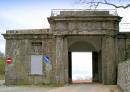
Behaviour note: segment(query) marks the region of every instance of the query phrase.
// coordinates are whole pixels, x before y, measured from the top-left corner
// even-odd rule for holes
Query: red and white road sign
[[[12,62],[13,62],[11,57],[7,57],[6,62],[8,64],[12,64]]]

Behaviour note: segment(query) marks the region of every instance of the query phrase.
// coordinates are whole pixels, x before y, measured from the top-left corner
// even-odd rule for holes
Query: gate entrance
[[[71,64],[72,68],[72,83],[91,83],[92,81],[92,52],[72,52],[71,56],[72,58],[71,63],[72,61],[72,66]]]
[[[69,63],[69,83],[88,83],[97,82],[101,82],[100,76],[101,72],[99,69],[102,68],[99,65],[99,56],[97,52],[69,52],[69,61],[68,59]]]
[[[101,39],[100,37],[92,36],[82,36],[84,38],[80,39],[81,36],[71,36],[71,38],[69,35],[68,40],[68,59],[69,57],[68,62],[68,75],[69,83],[80,83],[101,82],[102,84],[102,59],[101,55],[102,51],[101,52],[101,47],[100,42],[101,44]],[[74,54],[78,53],[76,52],[81,53],[82,53],[81,58],[80,55],[76,56],[76,61],[75,61]],[[89,59],[86,57],[88,56],[87,53],[91,54],[90,55],[90,57],[89,55],[90,61],[88,61]],[[77,67],[75,66],[75,62],[79,62],[78,63],[77,65],[80,65]],[[88,72],[91,75],[89,76],[88,77]],[[80,58],[79,61],[77,58]],[[76,70],[72,69],[75,68]],[[85,59],[80,59],[83,58]],[[77,76],[78,78],[75,77]],[[86,52],[86,56],[85,54]],[[81,67],[81,71],[80,69]],[[87,66],[88,65],[90,66]],[[79,67],[79,70],[78,68]]]

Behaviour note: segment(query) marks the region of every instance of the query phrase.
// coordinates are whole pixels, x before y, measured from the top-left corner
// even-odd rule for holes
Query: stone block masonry
[[[15,84],[59,84],[66,84],[71,83],[72,79],[71,66],[72,68],[71,61],[71,53],[75,51],[82,51],[86,52],[90,51],[97,54],[93,54],[93,65],[97,67],[93,67],[93,82],[95,78],[100,83],[109,85],[116,84],[117,80],[117,67],[118,63],[126,59],[125,56],[130,57],[130,49],[129,51],[130,46],[129,44],[130,42],[129,37],[130,39],[130,34],[119,33],[119,24],[121,17],[116,15],[112,15],[107,11],[60,11],[60,14],[56,16],[51,16],[47,18],[50,24],[50,29],[42,29],[20,30],[11,30],[6,32],[6,34],[3,34],[6,41],[6,57],[11,56],[15,62],[11,65],[6,64],[5,76],[5,80],[6,84],[10,85]],[[121,72],[127,71],[128,69],[119,66],[119,82],[120,86],[124,88],[124,83],[129,84],[129,77],[125,80],[121,78],[124,76]],[[41,57],[43,57],[48,55],[50,62],[49,64],[44,63]]]
[[[118,65],[118,83],[117,83],[124,91],[125,92],[130,92],[130,59],[127,60],[123,62]]]

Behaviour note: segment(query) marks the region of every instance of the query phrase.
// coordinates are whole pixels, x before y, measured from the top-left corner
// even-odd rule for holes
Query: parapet
[[[6,34],[49,34],[50,33],[49,29],[24,29],[22,30],[8,30],[7,29]]]
[[[97,15],[109,15],[109,11],[61,11],[60,14],[60,16],[84,16]]]
[[[98,9],[94,10],[89,10],[85,9],[87,10],[78,9],[74,10],[75,9],[60,9],[62,10],[58,9],[53,9],[51,12],[51,16],[105,16],[112,15],[117,16],[118,15],[116,10],[112,9],[107,10],[109,9],[97,10]]]

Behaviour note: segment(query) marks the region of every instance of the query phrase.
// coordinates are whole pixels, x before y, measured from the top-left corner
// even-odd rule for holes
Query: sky
[[[72,80],[79,80],[77,79],[83,80],[87,80],[85,79],[89,80],[91,77],[92,79],[92,52],[72,52]],[[76,58],[79,57],[81,58]]]
[[[49,24],[47,20],[47,16],[48,18],[51,14],[51,9],[55,9],[70,8],[75,7],[75,0],[0,0],[0,34],[4,33],[7,31],[5,30],[18,29],[36,29],[45,28],[49,28]],[[0,51],[4,53],[5,51],[5,41],[2,35],[0,35]]]
[[[34,29],[49,28],[49,24],[47,20],[47,16],[48,18],[51,14],[51,9],[84,9],[89,8],[85,5],[82,5],[77,3],[78,0],[0,0],[0,34],[2,34],[6,32],[6,30],[17,29]],[[129,19],[130,12],[130,8],[126,9],[118,9],[118,14],[123,17],[122,22],[129,23],[130,23],[130,17]],[[5,41],[2,35],[0,35],[0,51],[4,53],[5,53]],[[114,7],[106,6],[103,5],[98,8],[105,9],[103,8],[109,9],[107,8],[112,8]],[[124,2],[122,2],[123,4],[128,3],[129,0],[121,0]],[[114,0],[109,0],[112,1],[116,1]],[[118,2],[113,2],[116,3]]]

